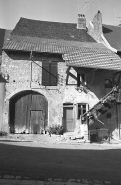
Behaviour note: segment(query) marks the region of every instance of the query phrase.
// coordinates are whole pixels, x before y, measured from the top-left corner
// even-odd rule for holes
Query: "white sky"
[[[69,22],[76,23],[77,21],[77,13],[81,13],[86,15],[87,23],[87,27],[90,19],[92,21],[94,16],[97,12],[99,10],[101,11],[103,20],[103,23],[108,24],[114,25],[118,25],[121,20],[121,9],[121,0],[0,0],[0,28],[11,29],[13,29],[18,21],[19,21],[20,17],[23,17],[33,19],[49,21],[64,22]]]

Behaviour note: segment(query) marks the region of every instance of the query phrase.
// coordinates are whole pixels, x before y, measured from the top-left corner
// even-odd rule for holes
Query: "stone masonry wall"
[[[22,91],[29,90],[35,91],[40,93],[40,94],[44,95],[48,102],[48,125],[55,124],[62,124],[63,114],[63,103],[69,102],[75,104],[83,102],[83,103],[87,103],[87,95],[84,93],[78,93],[76,89],[75,88],[77,83],[76,78],[77,73],[76,72],[73,68],[70,68],[66,66],[65,62],[58,62],[58,85],[56,86],[46,86],[46,87],[42,85],[42,61],[35,61],[33,62],[29,60],[21,60],[20,58],[14,59],[10,57],[7,53],[3,52],[2,61],[2,70],[3,74],[7,75],[10,77],[5,85],[5,99],[4,103],[3,120],[3,130],[5,130],[9,133],[9,101],[11,97]],[[92,103],[93,99],[89,101]],[[68,75],[71,73],[73,75]]]
[[[27,90],[31,90],[41,93],[39,94],[43,94],[48,101],[48,124],[61,124],[62,122],[62,114],[63,98],[63,94],[65,86],[66,80],[66,66],[64,62],[58,62],[58,85],[56,86],[42,86],[42,62],[40,61],[31,62],[30,60],[18,60],[14,60],[8,56],[5,52],[3,52],[2,61],[2,72],[9,75],[9,79],[5,86],[5,93],[4,110],[3,114],[4,130],[9,131],[8,122],[9,124],[9,101],[12,96],[22,91]]]
[[[76,76],[77,74],[75,70],[66,66],[65,62],[58,62],[58,86],[42,86],[42,61],[37,61],[33,62],[29,60],[19,60],[19,58],[15,60],[10,57],[3,51],[2,62],[2,73],[6,75],[8,74],[9,78],[5,86],[5,94],[2,123],[3,121],[3,130],[9,132],[9,101],[11,97],[22,91],[29,90],[35,91],[40,93],[40,94],[44,95],[48,102],[48,125],[55,124],[62,124],[63,114],[63,103],[73,103],[75,106],[75,122],[76,120],[76,104],[81,103],[87,103],[91,107],[102,97],[107,94],[110,89],[105,89],[104,84],[105,78],[112,78],[112,72],[107,70],[102,72],[98,70],[93,74],[91,73],[87,73],[86,76],[87,83],[90,91],[87,95],[85,92],[78,92],[76,89],[76,83],[77,85]],[[115,131],[117,127],[116,119],[115,108],[110,110],[112,114],[111,122],[112,126],[112,131]],[[107,120],[106,115],[101,119],[105,124],[104,126],[98,123],[91,128],[100,127],[107,127]]]

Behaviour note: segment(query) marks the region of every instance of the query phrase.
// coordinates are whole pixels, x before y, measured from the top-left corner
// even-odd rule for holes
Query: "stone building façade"
[[[46,130],[47,127],[53,124],[58,124],[63,125],[65,132],[71,132],[78,131],[80,123],[80,117],[91,108],[103,97],[110,91],[114,84],[108,88],[105,87],[105,80],[112,80],[116,72],[120,71],[120,58],[100,43],[96,43],[94,39],[88,34],[85,24],[81,24],[81,19],[85,20],[85,17],[81,15],[76,28],[76,24],[57,23],[42,21],[37,21],[21,18],[17,25],[5,40],[3,48],[1,70],[4,77],[5,78],[4,89],[5,94],[2,115],[2,120],[0,125],[1,129],[9,133],[41,133],[42,130]],[[107,118],[105,114],[101,119],[104,125],[97,121],[88,129],[101,128],[107,128]],[[113,116],[111,122],[112,126],[111,130],[114,131],[119,128],[116,121],[116,108],[115,106],[110,110]],[[87,133],[87,126],[85,130]]]

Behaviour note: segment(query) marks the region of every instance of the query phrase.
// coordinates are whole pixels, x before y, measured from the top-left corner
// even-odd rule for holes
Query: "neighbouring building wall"
[[[3,127],[2,123],[3,109],[4,102],[5,90],[5,82],[2,76],[0,76],[0,130],[2,130],[2,125]]]
[[[114,85],[114,83],[117,83],[119,76],[120,73],[116,73],[119,75],[115,75],[116,71],[106,70],[100,69],[96,69],[82,68],[80,67],[76,68],[75,66],[74,70],[72,67],[71,71],[73,71],[73,75],[75,70],[77,74],[84,75],[85,75],[85,81],[89,90],[88,93],[84,93],[83,90],[80,94],[82,95],[83,94],[82,98],[80,101],[80,102],[89,104],[89,108],[93,107],[97,102],[111,91]],[[117,113],[117,109],[120,109],[120,103],[119,103],[115,105],[110,109],[108,109],[107,113],[106,113],[100,117],[99,118],[100,121],[95,121],[95,123],[89,126],[89,129],[104,128],[110,129],[111,132],[114,136],[119,138],[119,128],[121,124],[120,122],[119,111]],[[107,117],[108,113],[111,113],[111,118],[110,121]],[[73,99],[75,94],[78,100],[80,99],[79,98],[75,92],[72,97]],[[75,76],[73,76],[73,81],[75,78]],[[67,91],[68,95],[69,97],[69,93]],[[79,103],[79,101],[77,102]]]
[[[114,75],[115,71],[107,70],[99,70],[93,71],[91,72],[86,73],[87,85],[91,92],[92,92],[100,99],[102,98],[112,90],[114,83]],[[115,105],[110,109],[107,110],[109,111],[100,117],[99,116],[99,120],[102,122],[97,121],[88,128],[90,129],[101,128],[105,128],[110,129],[111,133],[116,137],[119,137],[119,123],[118,118],[119,120],[117,113],[117,106]],[[110,113],[111,113],[111,118],[110,121],[107,117],[107,114]],[[108,80],[113,84],[107,84],[107,80]],[[115,81],[117,80],[116,78]],[[102,124],[103,123],[105,124]]]
[[[5,81],[3,77],[2,78],[1,69],[1,64],[0,66],[0,130],[2,130],[2,123],[3,109],[4,100],[5,92]],[[1,62],[1,58],[2,58],[0,55],[0,64]]]

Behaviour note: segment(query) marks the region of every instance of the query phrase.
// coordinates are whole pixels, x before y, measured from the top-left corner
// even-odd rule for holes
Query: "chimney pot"
[[[77,25],[77,29],[86,29],[86,19],[84,14],[78,14],[78,20]]]

